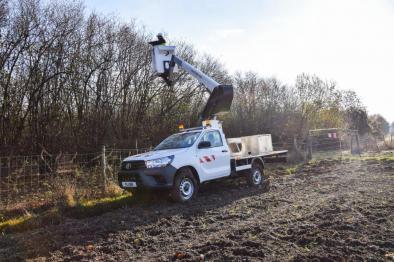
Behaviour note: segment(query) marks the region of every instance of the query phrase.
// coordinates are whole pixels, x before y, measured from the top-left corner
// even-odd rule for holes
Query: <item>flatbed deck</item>
[[[241,157],[239,156],[231,156],[231,159],[238,160],[257,157],[262,157],[263,159],[272,157],[285,156],[287,155],[288,151],[289,150],[280,150],[278,151],[265,152],[257,155],[250,155]]]
[[[236,172],[246,170],[251,168],[253,159],[258,158],[262,158],[265,164],[266,163],[287,162],[287,156],[288,150],[278,150],[280,151],[276,151],[264,152],[260,154],[254,155],[242,156],[244,157],[238,156],[231,156],[231,170]]]

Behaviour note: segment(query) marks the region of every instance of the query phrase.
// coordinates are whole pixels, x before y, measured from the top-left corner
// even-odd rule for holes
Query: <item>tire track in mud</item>
[[[114,261],[129,261],[134,260],[163,261],[174,260],[197,261],[201,260],[212,261],[282,261],[323,260],[327,261],[350,260],[387,260],[394,247],[394,162],[358,161],[341,162],[337,161],[322,161],[302,166],[294,175],[287,176],[271,177],[271,192],[262,193],[259,189],[249,188],[241,179],[210,183],[202,188],[201,192],[195,201],[189,204],[173,204],[161,198],[131,207],[122,209],[96,217],[79,220],[71,219],[64,224],[45,228],[1,239],[0,244],[1,254],[12,260],[28,257],[32,260],[67,261],[85,260]]]

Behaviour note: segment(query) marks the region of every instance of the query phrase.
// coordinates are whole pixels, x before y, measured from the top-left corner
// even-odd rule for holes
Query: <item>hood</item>
[[[163,150],[151,151],[144,153],[132,156],[130,156],[123,160],[124,161],[143,160],[149,160],[165,157],[182,153],[188,150],[190,148],[180,148],[178,149],[169,149]]]

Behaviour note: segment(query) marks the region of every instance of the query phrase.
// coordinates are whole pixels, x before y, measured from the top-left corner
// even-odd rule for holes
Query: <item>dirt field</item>
[[[271,191],[266,193],[247,187],[242,180],[234,180],[206,185],[193,203],[185,205],[171,203],[163,199],[157,199],[87,219],[69,219],[66,223],[24,233],[1,236],[0,241],[0,261],[31,259],[35,261],[77,261],[81,260],[118,261],[166,261],[170,260],[203,261],[300,261],[304,260],[331,261],[394,260],[394,163],[392,159],[380,160],[347,161],[329,160],[303,166],[292,175],[281,175],[277,173],[271,177]]]

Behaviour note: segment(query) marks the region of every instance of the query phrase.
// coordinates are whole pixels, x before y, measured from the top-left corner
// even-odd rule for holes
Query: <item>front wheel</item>
[[[175,178],[173,187],[170,195],[173,200],[177,202],[186,202],[191,200],[196,194],[198,189],[198,185],[197,182],[190,169],[186,168],[179,170],[179,171]]]

